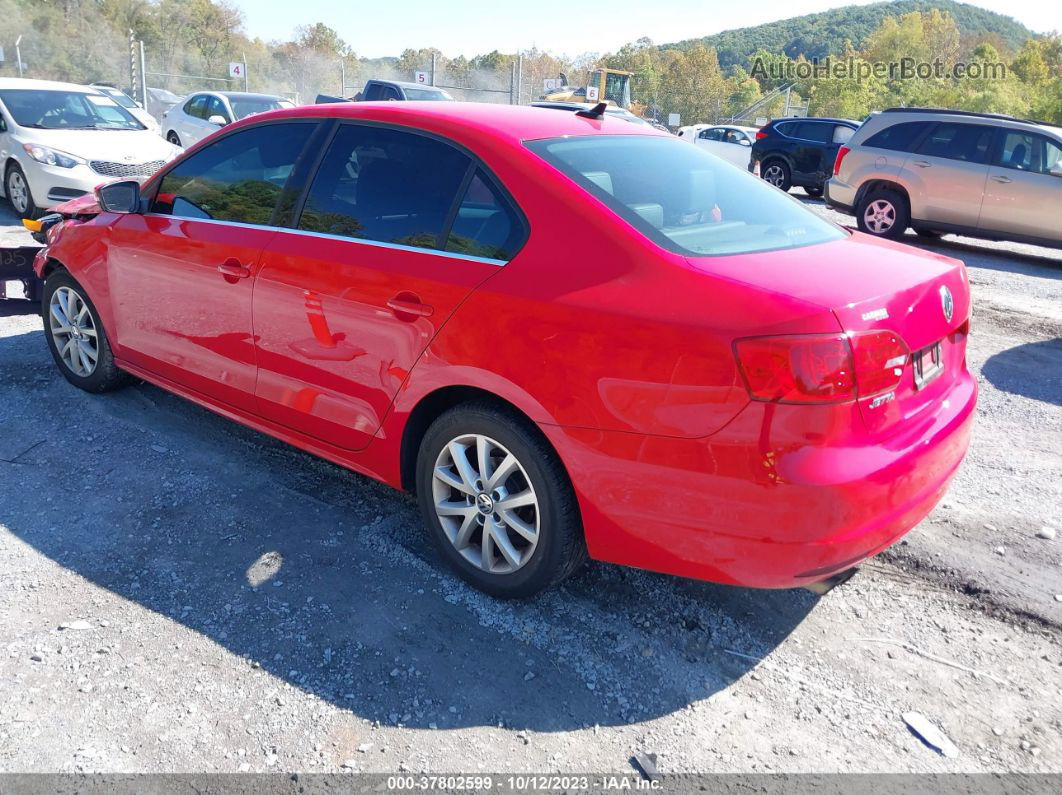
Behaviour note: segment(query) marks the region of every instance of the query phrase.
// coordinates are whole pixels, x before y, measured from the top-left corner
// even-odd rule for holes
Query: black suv
[[[834,162],[839,147],[850,139],[861,123],[852,120],[819,118],[785,118],[772,121],[760,129],[753,144],[749,169],[754,172],[758,165],[760,177],[786,192],[794,185],[802,187],[810,195],[816,197],[822,195],[825,183],[832,175]]]

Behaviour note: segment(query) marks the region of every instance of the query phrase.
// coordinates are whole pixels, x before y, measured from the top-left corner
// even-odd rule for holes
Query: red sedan
[[[762,181],[670,135],[607,117],[485,104],[404,102],[321,105],[265,114],[227,126],[144,183],[114,182],[68,210],[34,264],[46,283],[42,304],[48,345],[65,378],[88,392],[105,392],[138,377],[350,469],[416,493],[439,552],[467,581],[499,597],[526,596],[559,582],[589,558],[672,574],[754,587],[787,587],[822,580],[880,551],[921,521],[942,495],[967,450],[977,388],[964,360],[971,298],[963,263],[839,229]]]

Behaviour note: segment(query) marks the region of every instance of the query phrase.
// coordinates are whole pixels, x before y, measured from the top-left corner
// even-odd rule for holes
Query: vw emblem
[[[953,316],[954,308],[954,303],[952,294],[947,286],[941,286],[939,290],[942,308],[946,321],[950,322]]]
[[[494,504],[490,495],[486,493],[480,493],[477,497],[477,506],[480,512],[484,514],[489,514],[493,512]]]

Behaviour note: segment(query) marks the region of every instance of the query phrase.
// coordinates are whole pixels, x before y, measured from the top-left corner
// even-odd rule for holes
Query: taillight
[[[845,146],[841,146],[838,151],[835,160],[833,168],[833,175],[838,175],[843,161],[846,155],[851,151],[849,147]]]
[[[799,335],[740,339],[733,344],[739,367],[751,397],[755,400],[788,403],[840,403],[889,391],[899,384],[909,353],[907,346],[899,336],[890,332],[871,331],[848,334],[820,335]]]
[[[768,133],[762,130],[756,132],[755,136],[755,140],[762,140],[768,137]]]

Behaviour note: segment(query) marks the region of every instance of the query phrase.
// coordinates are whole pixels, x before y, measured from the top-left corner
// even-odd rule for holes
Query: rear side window
[[[986,162],[994,131],[992,127],[948,122],[937,124],[926,138],[918,145],[917,154],[977,163]]]
[[[268,225],[281,192],[302,150],[317,125],[307,123],[265,124],[233,133],[207,146],[180,163],[163,177],[151,209],[153,213],[197,219]]]
[[[796,124],[796,128],[794,132],[788,134],[800,139],[824,143],[832,141],[832,127],[829,123],[815,122],[801,122]]]
[[[904,122],[906,123],[895,124],[873,135],[864,142],[864,146],[907,152],[913,151],[914,145],[931,126],[932,122]]]
[[[509,204],[482,170],[477,170],[457,209],[445,248],[449,251],[473,256],[506,261],[512,258],[523,239],[523,226]]]
[[[443,249],[448,241],[442,239],[450,211],[466,176],[471,162],[468,156],[443,142],[418,134],[370,126],[342,125],[336,134],[314,178],[299,221],[298,229],[333,235],[431,249]]]
[[[691,146],[671,137],[628,135],[594,135],[532,141],[525,145],[645,236],[664,249],[687,256],[712,256],[801,247],[843,238],[844,233],[791,198],[757,178],[718,160],[701,147]]]
[[[782,122],[774,125],[773,130],[782,134],[791,137],[795,136],[797,124],[796,123],[790,122]],[[772,130],[770,127],[762,128],[768,132]]]
[[[205,112],[207,101],[207,97],[203,95],[198,95],[190,100],[184,107],[184,111],[189,115],[198,118],[206,118]]]
[[[1062,160],[1062,146],[1039,135],[1017,131],[1009,131],[1004,134],[1000,151],[995,163],[1002,167],[1038,173],[1049,174],[1052,168]]]

